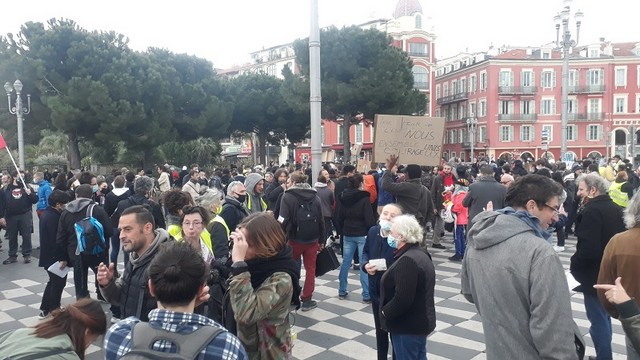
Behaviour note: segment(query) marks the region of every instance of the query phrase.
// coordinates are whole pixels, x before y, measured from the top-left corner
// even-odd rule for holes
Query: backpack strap
[[[158,359],[176,359],[176,354],[185,359],[195,359],[199,353],[209,345],[217,336],[225,331],[224,328],[216,326],[201,326],[192,333],[182,334],[168,331],[161,328],[157,328],[151,327],[147,322],[139,322],[133,326],[131,333],[131,351],[127,354],[143,354],[152,355]],[[153,344],[161,340],[167,341],[175,345],[176,349],[176,353],[166,353],[153,350]]]
[[[95,202],[94,204],[90,204],[87,208],[86,215],[86,217],[92,217],[93,209],[95,206]]]

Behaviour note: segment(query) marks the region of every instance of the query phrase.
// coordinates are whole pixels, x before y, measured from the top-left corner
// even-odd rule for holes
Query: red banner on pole
[[[2,135],[0,133],[0,150],[6,148],[6,143]]]

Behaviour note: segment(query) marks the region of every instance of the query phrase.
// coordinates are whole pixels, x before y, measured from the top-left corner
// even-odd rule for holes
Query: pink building
[[[492,158],[539,158],[544,156],[559,161],[562,133],[561,122],[562,100],[562,56],[559,50],[550,47],[499,49],[493,53],[463,54],[438,62],[435,84],[436,116],[446,117],[446,128],[444,142],[444,158],[457,157],[470,162],[471,148],[469,118],[477,122],[474,140],[474,155]],[[612,43],[603,41],[596,44],[574,48],[569,63],[567,150],[570,157],[580,159],[589,156],[611,156],[616,154],[632,159],[640,154],[640,62],[640,43]],[[548,134],[548,138],[542,139],[543,132]]]

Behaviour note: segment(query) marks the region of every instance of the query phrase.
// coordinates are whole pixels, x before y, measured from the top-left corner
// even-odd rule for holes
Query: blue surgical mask
[[[93,193],[97,193],[99,189],[99,186],[97,185],[93,185],[92,187],[92,191]]]
[[[379,222],[382,231],[383,230],[387,231],[391,230],[392,224],[387,220],[381,219]]]
[[[390,233],[387,237],[387,242],[390,247],[394,249],[397,249],[398,245],[398,242]]]

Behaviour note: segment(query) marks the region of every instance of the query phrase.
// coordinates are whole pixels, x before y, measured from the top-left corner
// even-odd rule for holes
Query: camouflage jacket
[[[289,319],[289,310],[293,289],[291,277],[285,272],[276,272],[264,281],[260,287],[254,291],[250,281],[250,272],[246,271],[231,278],[229,290],[230,294],[230,299],[238,329],[238,336],[251,360],[260,359],[292,359],[292,342]]]

